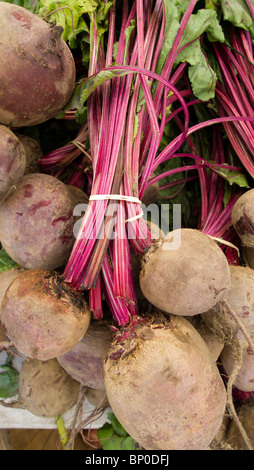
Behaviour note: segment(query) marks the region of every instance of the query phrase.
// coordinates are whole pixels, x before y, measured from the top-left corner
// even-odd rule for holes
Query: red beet
[[[0,206],[0,240],[7,253],[16,263],[25,268],[30,269],[55,269],[64,265],[67,261],[74,243],[73,226],[74,222],[73,215],[73,200],[65,184],[56,178],[52,176],[40,173],[32,173],[24,176],[16,186],[16,188],[10,195]]]
[[[26,163],[26,159],[25,150],[21,142],[15,134],[8,128],[6,126],[0,125],[0,203],[8,196],[10,192],[14,190],[16,185],[22,177],[24,175]]]
[[[8,126],[18,127],[35,125],[56,116],[68,101],[75,86],[75,69],[74,60],[70,50],[67,45],[61,37],[62,29],[46,22],[36,15],[22,7],[4,2],[0,2],[0,55],[1,59],[0,78],[1,87],[0,104],[0,122]]]
[[[81,341],[75,345],[72,349],[63,355],[57,358],[62,367],[66,370],[67,373],[77,381],[90,388],[101,390],[105,390],[103,367],[103,363],[104,357],[111,344],[112,334],[107,323],[107,322],[95,320],[96,321],[91,322],[87,331]]]

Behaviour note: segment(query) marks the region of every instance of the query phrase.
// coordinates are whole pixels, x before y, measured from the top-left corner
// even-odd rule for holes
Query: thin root
[[[238,350],[239,355],[237,360],[235,360],[234,366],[232,371],[228,379],[227,388],[227,401],[232,417],[234,420],[248,448],[248,450],[253,450],[253,447],[249,438],[238,416],[233,402],[233,398],[232,391],[235,380],[242,366],[243,352],[243,348],[239,346],[239,352]]]

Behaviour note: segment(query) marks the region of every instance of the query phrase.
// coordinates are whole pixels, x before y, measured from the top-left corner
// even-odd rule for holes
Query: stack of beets
[[[2,1],[0,7],[1,40],[0,53],[2,64],[1,70],[0,131],[1,146],[0,155],[0,233],[1,244],[8,254],[20,267],[1,273],[1,298],[2,304],[1,321],[7,335],[19,352],[27,357],[20,375],[20,400],[31,411],[42,416],[54,416],[63,413],[77,401],[78,383],[65,372],[55,358],[69,350],[80,341],[89,327],[91,315],[84,295],[75,293],[63,282],[60,274],[55,271],[66,263],[74,243],[73,226],[73,208],[86,200],[85,194],[77,188],[72,188],[52,176],[40,173],[38,161],[42,153],[38,142],[17,132],[22,126],[32,126],[47,121],[58,113],[70,98],[75,84],[75,63],[69,48],[61,37],[61,28],[48,24],[26,9]]]
[[[180,228],[152,242],[142,255],[135,286],[146,306],[142,314],[134,310],[126,324],[119,324],[110,315],[102,320],[97,320],[90,309],[88,291],[72,287],[63,274],[75,243],[73,232],[74,220],[73,212],[75,205],[88,201],[85,192],[71,188],[58,178],[38,171],[35,161],[35,171],[28,170],[28,152],[17,130],[22,127],[37,125],[57,116],[69,100],[75,88],[75,62],[70,50],[61,37],[61,30],[25,9],[12,4],[0,2],[0,55],[1,59],[0,132],[0,241],[2,246],[19,267],[1,274],[1,323],[8,338],[18,351],[26,357],[20,376],[20,402],[33,413],[45,416],[56,416],[72,406],[77,400],[79,383],[94,391],[101,391],[121,424],[142,448],[149,450],[204,450],[209,448],[221,429],[229,404],[238,425],[230,393],[232,385],[245,392],[254,392],[254,369],[252,339],[254,305],[253,298],[254,275],[251,267],[243,265],[231,266],[224,252],[213,238],[200,230],[191,228]],[[251,191],[238,199],[232,214],[232,222],[245,247],[253,249],[254,217],[248,198]],[[49,388],[43,390],[46,378],[52,389],[58,384],[58,390],[52,401],[49,397]],[[117,296],[108,300],[109,311],[121,305]],[[219,357],[231,387],[227,387],[217,363]],[[239,425],[247,447],[251,449],[251,441]],[[110,268],[109,263],[103,265],[103,269]],[[40,382],[34,382],[36,375]]]

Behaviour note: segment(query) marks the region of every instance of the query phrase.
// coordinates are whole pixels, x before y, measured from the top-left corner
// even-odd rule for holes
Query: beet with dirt
[[[170,232],[166,238],[158,241],[151,246],[143,258],[140,276],[140,287],[145,297],[156,307],[166,312],[176,315],[190,316],[200,314],[207,311],[224,298],[231,285],[229,265],[226,257],[216,241],[199,230],[184,228]]]
[[[24,269],[19,267],[15,267],[1,273],[0,274],[0,311],[1,309],[1,305],[4,298],[6,292],[8,288],[13,281],[17,277],[23,272],[24,272]]]
[[[74,406],[78,399],[79,393],[80,385],[68,375],[60,365],[56,359],[45,361],[32,360],[27,358],[22,364],[19,376],[19,391],[18,398],[20,405],[35,415],[48,418],[55,417],[65,413]]]
[[[27,270],[15,279],[7,289],[2,305],[0,320],[6,330],[6,334],[20,353],[32,359],[43,360],[49,360],[65,353],[70,350],[82,339],[90,324],[91,314],[84,295],[73,291],[63,280],[59,274],[41,270]]]
[[[167,320],[163,315],[152,317],[143,317],[117,334],[111,348],[105,358],[104,369],[106,392],[110,406],[117,418],[128,433],[135,440],[146,450],[206,450],[217,433],[222,423],[226,404],[226,391],[217,367],[205,343],[197,331],[185,317],[171,315]]]

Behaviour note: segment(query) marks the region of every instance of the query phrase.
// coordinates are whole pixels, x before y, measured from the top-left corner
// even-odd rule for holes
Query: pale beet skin
[[[254,352],[249,348],[242,346],[244,349],[241,365],[241,367],[236,376],[232,384],[241,391],[248,392],[254,392]],[[220,356],[220,360],[224,369],[226,374],[230,376],[234,368],[236,361],[237,353],[232,346],[228,344],[223,349]]]
[[[245,266],[237,265],[238,266],[231,265],[230,267],[231,287],[227,293],[226,299],[237,315],[244,324],[247,330],[251,331],[254,327],[254,273],[253,269]],[[235,321],[227,310],[225,310],[226,320],[228,326],[232,329],[233,333],[237,333],[239,330],[239,324]]]
[[[231,287],[227,292],[223,301],[217,304],[210,310],[202,314],[202,318],[222,341],[226,343],[232,340],[229,338],[245,337],[241,327],[243,326],[249,335],[254,328],[254,270],[250,267],[239,265],[230,265],[230,269]]]
[[[32,359],[43,360],[49,360],[65,353],[76,345],[83,337],[90,323],[91,315],[84,296],[73,291],[62,279],[58,274],[42,270],[26,270],[13,281],[7,290],[2,305],[0,320],[6,330],[6,334],[20,353]]]
[[[120,344],[116,340],[104,361],[104,369],[106,392],[110,406],[118,419],[127,432],[143,447],[147,450],[206,450],[221,426],[226,406],[226,390],[216,366],[204,341],[188,320],[183,317],[171,315],[167,322],[149,321],[136,329],[136,335],[132,332],[131,337]]]
[[[215,306],[214,312],[206,312],[203,316],[204,320],[211,323],[216,335],[216,331],[225,338],[225,345],[221,353],[220,358],[221,362],[226,374],[230,376],[232,372],[234,375],[233,385],[242,391],[250,392],[254,390],[254,353],[250,346],[249,341],[246,334],[253,338],[254,328],[254,273],[253,269],[245,266],[237,265],[230,265],[231,287],[227,293],[224,304]],[[239,365],[239,369],[236,374],[235,369]]]
[[[200,231],[186,228],[172,231],[167,238],[153,244],[143,258],[142,267],[140,274],[140,287],[145,297],[156,307],[166,312],[177,315],[190,316],[205,312],[211,308],[224,297],[231,285],[229,265],[224,253],[213,239]],[[175,243],[175,249],[166,249],[170,246],[171,240],[176,239],[180,234],[180,243]]]
[[[24,269],[19,267],[15,267],[13,268],[8,270],[1,273],[0,274],[0,311],[1,309],[1,305],[4,298],[6,292],[9,286],[17,276],[18,277],[23,271],[24,273]]]
[[[231,313],[224,309],[225,317],[225,325],[229,328],[242,351],[241,367],[236,376],[233,385],[242,391],[250,392],[254,391],[254,352],[249,346],[241,327],[242,324],[251,338],[253,337],[254,329],[254,273],[253,269],[245,266],[234,266],[230,266],[231,280],[231,288],[227,294],[227,301],[234,312],[240,323],[229,314]],[[235,345],[230,343],[226,344],[221,354],[221,361],[226,373],[230,376],[237,362],[237,357],[240,357]]]
[[[0,2],[0,55],[1,59],[0,80],[1,85],[0,108],[0,123],[13,127],[31,126],[45,121],[56,116],[68,101],[75,86],[75,63],[71,52],[67,45],[61,37],[62,29],[46,22],[36,15],[22,7],[4,2]]]
[[[204,341],[210,352],[211,356],[215,362],[219,359],[221,351],[222,351],[224,347],[224,343],[220,337],[213,331],[203,322],[201,322],[198,326],[194,325],[196,329],[201,336]]]
[[[0,240],[7,253],[16,263],[25,268],[36,269],[55,269],[64,265],[67,261],[72,249],[74,243],[73,226],[74,221],[73,216],[73,202],[68,190],[63,182],[52,176],[39,173],[33,173],[22,177],[16,188],[10,195],[0,206]]]
[[[240,238],[243,245],[249,247],[254,247],[254,206],[253,202],[254,194],[254,189],[250,189],[238,198],[232,210],[231,219],[234,227],[237,233]]]
[[[90,388],[101,390],[105,390],[103,366],[103,359],[111,343],[112,335],[108,323],[104,321],[95,320],[90,323],[89,327],[84,336],[72,349],[61,356],[57,358],[59,362],[69,375],[82,384]]]
[[[15,185],[17,184],[24,174],[25,170],[26,162],[25,150],[21,142],[15,134],[7,127],[3,125],[0,125],[0,203],[15,189]]]
[[[66,412],[75,405],[78,399],[80,385],[68,375],[60,365],[56,359],[45,361],[32,360],[27,358],[22,365],[19,376],[19,394],[18,398],[21,406],[35,415],[48,418],[52,417],[56,417]]]

